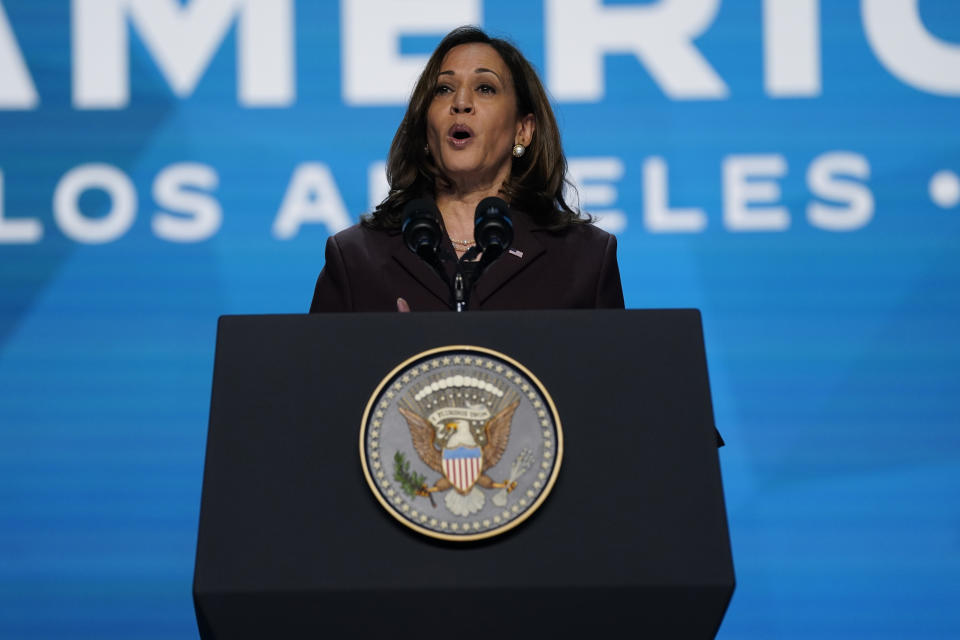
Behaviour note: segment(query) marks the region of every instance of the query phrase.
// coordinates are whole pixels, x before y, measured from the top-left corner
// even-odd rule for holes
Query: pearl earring
[[[527,148],[521,143],[517,143],[512,150],[512,154],[515,158],[519,158],[523,156]]]

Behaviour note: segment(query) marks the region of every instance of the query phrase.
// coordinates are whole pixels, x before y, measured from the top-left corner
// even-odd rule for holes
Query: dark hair
[[[433,194],[437,183],[450,183],[426,150],[427,113],[433,99],[442,62],[447,53],[456,46],[473,43],[487,44],[494,48],[509,69],[513,82],[519,115],[534,114],[535,128],[531,143],[522,157],[513,159],[511,173],[501,188],[501,194],[513,208],[531,216],[536,223],[552,229],[561,229],[569,225],[590,221],[590,217],[583,217],[565,201],[563,196],[567,167],[558,127],[547,96],[535,70],[518,49],[506,40],[490,37],[478,27],[465,26],[454,30],[444,37],[429,59],[415,86],[405,115],[392,141],[386,168],[390,192],[371,214],[363,217],[363,224],[373,228],[395,229],[401,227],[403,206],[415,198]]]

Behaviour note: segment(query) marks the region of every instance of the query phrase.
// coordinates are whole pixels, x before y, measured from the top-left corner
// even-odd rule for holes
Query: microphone
[[[478,205],[475,212],[475,223],[474,236],[477,247],[483,253],[483,262],[488,263],[495,259],[510,247],[513,239],[513,227],[509,215],[509,209],[505,201],[497,197],[489,197],[482,200]]]
[[[438,261],[438,252],[442,236],[438,220],[438,213],[435,203],[429,198],[417,198],[404,205],[402,231],[404,242],[408,249],[430,264],[435,265]]]

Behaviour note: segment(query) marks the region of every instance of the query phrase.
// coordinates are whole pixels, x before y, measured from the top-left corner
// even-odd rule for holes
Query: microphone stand
[[[476,244],[468,249],[466,253],[457,261],[455,274],[452,286],[452,291],[454,303],[454,307],[457,312],[466,311],[470,294],[477,280],[482,274],[486,267],[493,262],[493,259],[487,260],[482,256],[474,270],[465,278],[461,265],[466,262],[472,262],[479,252]]]
[[[467,301],[466,296],[466,291],[462,274],[459,270],[456,273],[453,286],[455,307],[456,312],[462,312],[466,310]]]
[[[474,272],[473,277],[465,278],[461,266],[465,262],[472,261],[476,256],[478,251],[476,246],[471,246],[462,257],[457,260],[455,274],[453,282],[452,289],[455,310],[458,312],[466,311],[469,295],[477,278],[479,277],[480,271]]]

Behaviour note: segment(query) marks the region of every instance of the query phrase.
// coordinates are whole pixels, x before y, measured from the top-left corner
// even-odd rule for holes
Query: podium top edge
[[[432,317],[447,314],[459,316],[471,316],[482,315],[486,316],[555,315],[572,314],[576,315],[601,314],[629,314],[633,315],[644,314],[650,315],[657,314],[694,314],[702,317],[701,309],[694,307],[668,307],[664,308],[599,309],[508,310],[483,310],[466,312],[459,314],[452,311],[412,311],[401,314],[395,311],[377,312],[343,312],[310,314],[312,313],[292,313],[280,312],[276,313],[222,314],[218,316],[218,323],[225,320],[247,318],[294,318],[307,316],[324,317],[366,317],[383,316]]]

